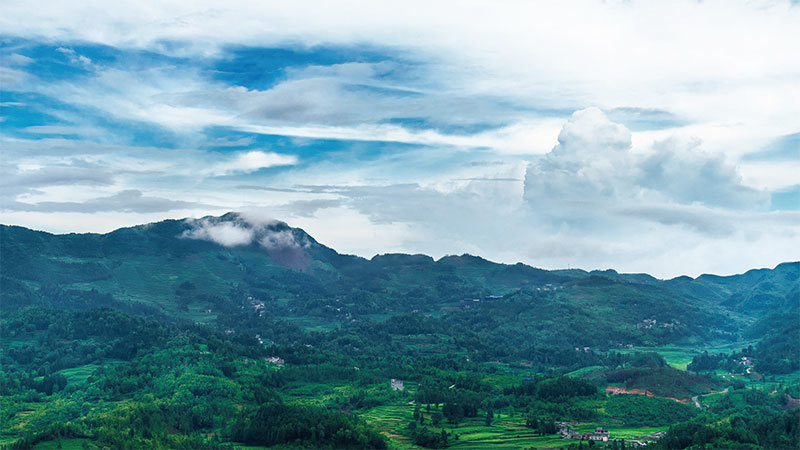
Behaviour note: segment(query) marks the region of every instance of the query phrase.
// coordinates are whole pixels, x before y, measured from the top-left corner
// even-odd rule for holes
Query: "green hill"
[[[78,309],[93,305],[118,306],[125,303],[152,309],[170,317],[214,323],[220,303],[237,296],[271,303],[289,316],[301,311],[307,322],[337,323],[363,315],[407,313],[416,310],[430,313],[475,300],[492,301],[508,295],[529,296],[539,294],[565,305],[563,311],[583,315],[597,327],[623,329],[633,338],[635,327],[647,319],[657,321],[651,335],[669,334],[668,341],[736,334],[737,322],[797,301],[799,263],[783,264],[772,270],[752,271],[739,276],[660,281],[646,275],[622,275],[615,272],[547,271],[520,264],[496,264],[471,255],[449,256],[436,261],[424,255],[380,254],[370,260],[341,254],[321,244],[301,230],[279,222],[257,223],[234,213],[195,220],[173,220],[118,230],[104,235],[92,234],[56,235],[10,226],[0,228],[3,256],[2,308],[13,309],[32,304]],[[546,319],[558,322],[559,313]]]
[[[298,228],[230,213],[220,217],[166,221],[98,234],[56,235],[14,226],[0,226],[0,446],[79,445],[91,448],[217,448],[235,445],[285,445],[298,447],[471,446],[493,442],[511,446],[558,446],[555,421],[577,422],[581,431],[604,425],[622,437],[647,435],[674,423],[714,423],[708,412],[696,416],[695,406],[657,398],[621,399],[603,393],[609,385],[683,399],[772,377],[758,414],[776,423],[784,418],[785,392],[796,392],[798,361],[798,262],[729,277],[705,276],[661,281],[645,274],[573,270],[548,271],[521,264],[498,264],[473,255],[449,256],[436,260],[424,255],[382,254],[369,259],[337,253]],[[390,379],[405,380],[405,390],[393,390]],[[681,370],[688,365],[706,371],[697,375]],[[724,368],[730,379],[714,375]]]

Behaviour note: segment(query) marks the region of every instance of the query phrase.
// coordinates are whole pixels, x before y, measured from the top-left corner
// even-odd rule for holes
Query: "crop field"
[[[631,349],[624,349],[619,352],[623,353],[646,352],[655,352],[664,357],[668,365],[681,370],[685,370],[693,357],[700,354],[705,351],[711,354],[736,351],[751,344],[750,342],[736,342],[735,344],[727,343],[719,345],[703,346],[673,346],[673,345],[653,347],[638,347]]]
[[[394,405],[390,406],[381,406],[373,408],[368,411],[361,414],[361,417],[367,421],[376,425],[380,431],[394,443],[397,448],[417,448],[417,446],[413,445],[408,437],[402,435],[402,431],[406,426],[409,421],[413,420],[413,406],[405,405]]]
[[[653,427],[629,427],[598,424],[596,423],[586,423],[573,427],[577,432],[586,433],[594,431],[597,426],[602,426],[610,432],[610,439],[639,439],[651,434],[668,430],[669,426]]]
[[[569,443],[556,435],[546,436],[537,436],[534,430],[525,427],[523,415],[518,415],[512,418],[503,417],[493,421],[492,425],[486,426],[482,417],[467,420],[453,428],[446,427],[447,431],[452,431],[459,435],[459,439],[451,446],[455,448],[478,448],[482,447],[517,448],[527,447],[542,448],[549,448],[562,446]]]
[[[581,377],[590,373],[603,370],[604,368],[601,366],[589,366],[579,369],[575,370],[564,375],[574,377]]]
[[[663,346],[661,347],[639,347],[632,349],[626,349],[622,350],[622,353],[644,352],[655,352],[664,357],[669,366],[682,370],[686,370],[687,366],[691,362],[693,357],[701,353],[705,350],[710,350],[705,348],[669,346]]]
[[[85,365],[68,369],[64,369],[59,372],[67,378],[69,384],[72,385],[80,384],[84,383],[99,366],[95,364],[88,364]]]
[[[450,448],[481,448],[485,447],[510,448],[556,448],[571,443],[556,435],[544,436],[537,436],[533,430],[524,426],[524,419],[522,414],[516,414],[513,418],[501,413],[495,419],[490,426],[486,426],[483,417],[469,418],[455,426],[443,421],[443,427],[432,427],[428,421],[425,425],[431,428],[438,433],[442,428],[451,435]],[[408,437],[403,434],[408,423],[413,420],[413,405],[394,405],[377,407],[359,415],[366,420],[376,425],[382,433],[390,439],[391,443],[390,448],[420,448],[412,443]],[[455,435],[459,438],[453,441]]]

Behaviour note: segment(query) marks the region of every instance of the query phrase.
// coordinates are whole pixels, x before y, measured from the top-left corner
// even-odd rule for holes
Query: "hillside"
[[[338,447],[479,446],[492,442],[518,446],[557,446],[555,420],[579,423],[580,430],[602,425],[624,438],[664,431],[669,424],[704,420],[688,397],[719,396],[722,389],[765,389],[769,397],[756,399],[765,421],[783,417],[781,396],[797,388],[798,262],[732,276],[659,280],[645,274],[574,270],[548,271],[521,264],[497,264],[472,255],[449,256],[436,260],[424,255],[384,254],[369,259],[340,254],[297,228],[231,213],[218,217],[166,221],[98,234],[55,235],[13,226],[0,226],[0,349],[0,445],[30,446],[64,441],[77,446],[216,448],[242,444]],[[626,390],[661,397],[624,400],[610,394]],[[393,390],[390,379],[405,380],[405,390]]]
[[[682,278],[662,282],[646,275],[620,275],[615,272],[547,271],[520,264],[496,264],[471,255],[449,256],[436,261],[424,255],[386,254],[367,259],[337,253],[302,231],[280,222],[252,223],[234,212],[221,217],[179,221],[173,220],[118,230],[104,235],[90,234],[54,235],[6,225],[0,229],[3,249],[2,308],[11,309],[36,304],[77,309],[96,304],[148,307],[154,313],[201,322],[214,322],[225,300],[257,299],[288,318],[299,312],[307,320],[340,324],[364,315],[405,313],[417,310],[429,313],[462,308],[465,302],[498,300],[502,296],[539,297],[568,306],[562,313],[584,314],[598,326],[623,326],[635,341],[637,327],[655,328],[642,321],[655,319],[655,327],[675,329],[670,339],[734,335],[737,322],[797,302],[799,263],[783,264],[772,270],[764,269],[733,277],[702,276],[695,280]]]

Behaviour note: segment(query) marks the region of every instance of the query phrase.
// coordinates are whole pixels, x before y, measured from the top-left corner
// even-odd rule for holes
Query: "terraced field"
[[[525,447],[542,448],[552,448],[562,446],[569,443],[556,435],[539,437],[534,431],[524,426],[524,418],[518,413],[513,419],[503,414],[501,418],[496,418],[491,426],[486,426],[482,417],[466,419],[457,425],[445,423],[443,428],[452,435],[458,435],[458,439],[452,442],[451,448],[484,448],[490,446],[494,448],[521,448]],[[381,432],[391,440],[392,447],[397,449],[410,448],[420,448],[412,443],[408,437],[403,435],[408,422],[413,421],[413,405],[396,405],[394,406],[380,406],[361,414],[364,419],[378,426]],[[437,432],[442,428],[433,427]]]
[[[89,364],[73,368],[65,369],[58,372],[66,377],[68,381],[68,385],[73,385],[80,384],[84,383],[99,366],[100,365],[94,364]]]

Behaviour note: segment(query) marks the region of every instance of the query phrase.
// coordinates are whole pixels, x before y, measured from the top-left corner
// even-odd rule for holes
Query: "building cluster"
[[[264,301],[259,300],[249,295],[248,299],[249,303],[254,310],[258,313],[259,317],[263,317],[265,309],[265,305]]]
[[[264,360],[269,363],[273,364],[279,367],[283,367],[285,363],[285,360],[281,358],[277,357],[265,357]]]
[[[559,433],[563,439],[572,439],[608,442],[610,435],[609,431],[602,428],[603,427],[597,427],[592,433],[580,433],[571,428],[567,422],[556,422],[556,424],[559,429]]]
[[[601,427],[596,427],[593,432],[586,432],[582,433],[577,431],[572,428],[573,423],[565,422],[555,422],[562,439],[570,439],[607,442],[611,439],[609,431]],[[625,444],[629,447],[644,447],[651,443],[660,439],[667,433],[664,432],[657,432],[646,436],[633,439],[624,439]]]
[[[742,356],[739,362],[739,364],[749,367],[753,365],[753,358],[751,357],[746,356]]]
[[[663,323],[657,325],[657,319],[645,319],[641,322],[636,324],[636,329],[651,329],[655,327],[666,328],[674,328],[680,324],[680,322],[676,320],[674,321]]]

